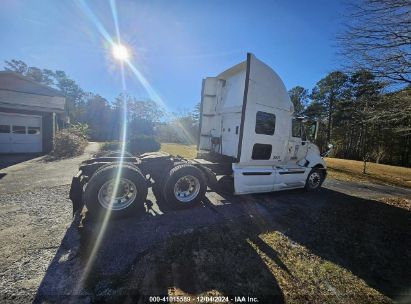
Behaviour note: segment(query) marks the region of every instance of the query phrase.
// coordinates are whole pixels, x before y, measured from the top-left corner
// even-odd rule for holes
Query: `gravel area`
[[[78,165],[83,161],[99,150],[100,143],[91,142],[86,148],[85,153],[81,156],[59,160],[49,161],[47,156],[34,157],[30,155],[8,155],[2,158],[1,164],[0,183],[0,302],[17,302],[26,303],[33,299],[46,273],[49,266],[61,245],[64,236],[73,222],[71,202],[68,197],[71,179],[78,169]]]
[[[0,195],[0,289],[2,293],[3,300],[7,299],[15,301],[19,300],[25,302],[35,295],[47,269],[61,243],[62,238],[71,222],[71,206],[68,197],[69,186],[60,186],[52,188],[42,188],[31,191],[22,192],[17,194],[13,193]]]

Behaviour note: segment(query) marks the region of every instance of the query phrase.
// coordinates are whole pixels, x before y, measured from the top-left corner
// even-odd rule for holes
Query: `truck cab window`
[[[273,135],[275,131],[275,127],[276,119],[275,114],[259,111],[256,114],[256,121],[255,130],[256,134]]]
[[[307,139],[311,141],[314,141],[316,138],[317,123],[316,121],[314,122],[310,121],[303,125],[303,127],[304,127]]]
[[[257,143],[253,145],[252,158],[254,160],[269,160],[271,156],[272,149],[272,145],[266,144],[259,144]]]
[[[292,137],[297,137],[301,138],[301,129],[302,121],[297,119],[292,119]]]

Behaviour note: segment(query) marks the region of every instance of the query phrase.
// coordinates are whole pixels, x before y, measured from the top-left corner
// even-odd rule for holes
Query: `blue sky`
[[[343,2],[338,1],[288,1],[284,0],[260,1],[200,1],[196,0],[184,1],[137,1],[117,0],[116,5],[121,39],[132,51],[132,61],[171,110],[189,109],[200,100],[202,78],[215,75],[246,58],[246,53],[251,52],[268,64],[279,74],[288,89],[298,84],[310,89],[326,74],[339,66],[334,45],[334,36],[340,29]],[[111,101],[122,91],[119,63],[112,59],[110,47],[79,1],[13,0],[2,0],[0,14],[0,60],[21,59],[31,66],[63,70],[85,90],[99,94]],[[106,31],[115,39],[116,33],[109,1],[96,1],[85,2]],[[149,99],[149,94],[128,69],[126,75],[127,92],[141,99]]]

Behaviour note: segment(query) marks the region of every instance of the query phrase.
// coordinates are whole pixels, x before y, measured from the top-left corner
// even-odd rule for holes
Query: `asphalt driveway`
[[[24,153],[21,153],[17,154],[1,154],[0,157],[0,170],[1,170],[19,163],[27,161],[31,159],[36,158],[40,156],[39,154],[30,153],[26,154]]]
[[[58,160],[50,160],[47,155],[33,158],[29,155],[9,155],[2,158],[3,163],[12,164],[17,163],[0,170],[0,193],[4,193],[21,192],[35,189],[41,187],[52,187],[70,184],[73,176],[77,173],[79,164],[83,161],[91,157],[91,155],[97,152],[99,148],[99,143],[92,142],[86,147],[85,152],[82,156]],[[27,157],[29,160],[25,161]]]

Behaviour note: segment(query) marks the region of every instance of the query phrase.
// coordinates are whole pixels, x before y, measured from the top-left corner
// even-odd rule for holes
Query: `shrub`
[[[152,136],[140,135],[135,135],[137,136],[132,136],[128,142],[126,148],[126,150],[132,153],[133,154],[140,154],[148,152],[154,152],[159,151],[161,146],[159,142]]]
[[[110,152],[116,151],[114,152],[121,151],[122,149],[122,142],[116,141],[109,141],[111,142],[106,142],[102,143],[101,147],[98,152],[93,155],[93,157],[101,157],[105,156]],[[128,152],[127,148],[126,151]]]
[[[87,145],[87,140],[84,138],[74,133],[69,129],[64,129],[57,132],[54,138],[52,156],[59,158],[71,157],[76,156],[83,154],[84,150]]]
[[[68,129],[69,131],[69,132],[78,136],[86,140],[90,139],[89,138],[90,129],[88,125],[89,124],[83,123],[85,124],[79,123],[71,125]]]
[[[109,142],[104,142],[101,147],[101,150],[104,151],[117,151],[121,150],[122,146],[121,142],[116,141],[113,141]]]

